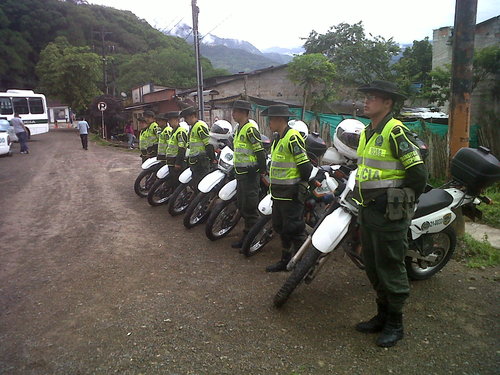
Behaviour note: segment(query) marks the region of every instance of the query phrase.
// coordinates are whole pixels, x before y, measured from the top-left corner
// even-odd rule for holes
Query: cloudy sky
[[[316,0],[296,1],[262,0],[236,1],[232,0],[197,0],[200,11],[199,23],[201,36],[210,32],[220,37],[246,40],[260,49],[278,46],[288,48],[302,46],[301,38],[306,38],[312,29],[322,34],[332,26],[344,22],[352,24],[363,20],[366,32],[388,38],[392,37],[397,43],[410,43],[414,40],[420,40],[428,36],[432,40],[432,30],[445,26],[452,26],[454,21],[455,0],[420,0],[416,1],[402,0]],[[157,28],[170,29],[180,21],[192,25],[191,0],[89,0],[90,3],[98,4],[131,11]],[[478,0],[477,23],[481,22],[492,17],[500,15],[500,0]]]

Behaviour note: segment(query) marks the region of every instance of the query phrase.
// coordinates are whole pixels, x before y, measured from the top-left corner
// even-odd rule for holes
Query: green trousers
[[[201,180],[210,172],[210,163],[207,157],[201,157],[197,159],[191,160],[190,159],[189,166],[192,172],[192,179],[190,183],[193,188],[198,192],[198,185]]]
[[[304,211],[304,204],[302,201],[290,200],[277,200],[273,199],[272,218],[273,228],[280,236],[284,253],[291,253],[291,245],[295,246],[293,247],[296,252],[305,240],[307,236],[305,232]]]
[[[361,231],[362,250],[366,273],[377,295],[377,302],[388,306],[388,312],[401,313],[405,301],[409,295],[409,284],[404,261],[408,247],[408,241],[407,236],[409,221],[401,222],[391,222],[385,219],[383,214],[373,206],[361,208],[359,215]]]
[[[259,219],[258,207],[259,201],[260,177],[258,173],[252,172],[245,173],[247,174],[236,175],[237,185],[237,206],[241,215],[244,220],[244,234],[248,233],[253,226]]]

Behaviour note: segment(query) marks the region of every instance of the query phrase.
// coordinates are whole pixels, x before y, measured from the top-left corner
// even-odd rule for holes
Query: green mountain
[[[88,46],[97,54],[105,53],[115,64],[124,64],[133,59],[149,61],[144,57],[156,50],[156,56],[181,56],[190,60],[188,64],[178,64],[169,68],[174,74],[191,75],[191,71],[186,71],[186,65],[194,68],[194,54],[192,46],[181,38],[165,35],[129,11],[118,10],[113,8],[89,4],[82,0],[0,0],[0,50],[2,55],[0,59],[0,90],[11,88],[37,88],[38,80],[35,69],[41,51],[58,36],[64,36],[73,46]],[[108,72],[110,77],[115,76],[118,82],[121,66],[111,66],[112,71]],[[203,61],[208,76],[213,69],[209,61]],[[122,82],[122,90],[130,89],[131,82]],[[170,82],[156,82],[154,83],[166,85]],[[169,53],[161,52],[168,49]],[[186,80],[186,85],[192,83]]]
[[[211,61],[212,65],[218,68],[227,70],[232,73],[247,72],[271,66],[281,65],[280,63],[270,59],[261,54],[260,55],[241,49],[230,48],[222,45],[208,45],[202,44],[200,47],[200,53]]]

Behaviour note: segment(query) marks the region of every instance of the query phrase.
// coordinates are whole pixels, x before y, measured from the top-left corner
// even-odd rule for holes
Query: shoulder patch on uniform
[[[384,139],[382,135],[380,135],[376,138],[375,143],[376,146],[381,146],[383,143]]]
[[[398,146],[400,150],[404,152],[409,150],[410,148],[410,146],[408,142],[404,141],[400,142]]]

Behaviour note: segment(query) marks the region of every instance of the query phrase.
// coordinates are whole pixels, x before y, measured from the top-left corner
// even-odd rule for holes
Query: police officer
[[[172,127],[168,123],[168,118],[166,114],[160,114],[155,117],[161,129],[162,129],[158,136],[158,149],[157,156],[158,160],[166,160],[166,153],[169,139],[172,133]]]
[[[169,168],[169,172],[170,176],[169,181],[169,187],[175,187],[178,183],[178,178],[185,164],[185,155],[188,142],[188,131],[184,127],[180,126],[180,111],[172,111],[165,114],[172,129],[172,133],[167,142],[166,157],[166,161]]]
[[[209,126],[203,121],[198,119],[198,110],[193,107],[188,107],[181,112],[181,116],[191,126],[191,130],[189,134],[189,149],[190,149],[188,161],[189,166],[192,172],[192,176],[191,185],[197,190],[199,182],[210,170],[210,163],[216,164],[217,162],[215,156],[214,147],[209,142]]]
[[[158,139],[159,127],[155,120],[155,112],[148,110],[143,113],[144,119],[147,125],[141,132],[139,139],[139,144],[143,161],[149,158],[157,156]]]
[[[249,121],[249,113],[251,110],[251,103],[243,100],[238,100],[233,103],[232,117],[239,124],[234,136],[234,160],[235,174],[237,182],[237,203],[239,211],[244,220],[244,224],[243,235],[241,239],[231,245],[234,248],[241,248],[246,235],[259,218],[258,210],[260,183],[260,173],[266,173],[266,155],[262,143],[260,133],[256,125]]]
[[[392,115],[394,103],[405,98],[394,84],[384,81],[375,81],[357,89],[365,94],[364,114],[372,120],[361,134],[358,149],[358,166],[354,198],[361,206],[358,218],[360,224],[363,255],[367,275],[376,293],[377,314],[369,320],[356,325],[357,330],[364,333],[382,332],[375,343],[382,347],[391,347],[403,338],[402,308],[409,294],[409,285],[404,260],[408,247],[407,234],[412,214],[412,204],[423,191],[426,184],[427,171],[415,142],[408,129]],[[408,203],[401,204],[402,200]],[[398,196],[397,201],[393,198]]]
[[[274,230],[280,234],[283,249],[280,261],[266,268],[266,272],[275,272],[286,271],[286,266],[293,255],[303,243],[305,239],[304,205],[307,194],[309,176],[312,170],[312,166],[306,154],[304,140],[298,131],[288,126],[288,118],[293,115],[287,105],[271,105],[260,114],[269,117],[269,124],[271,131],[278,133],[272,144],[271,153],[270,182],[270,190],[273,201],[272,221]]]

